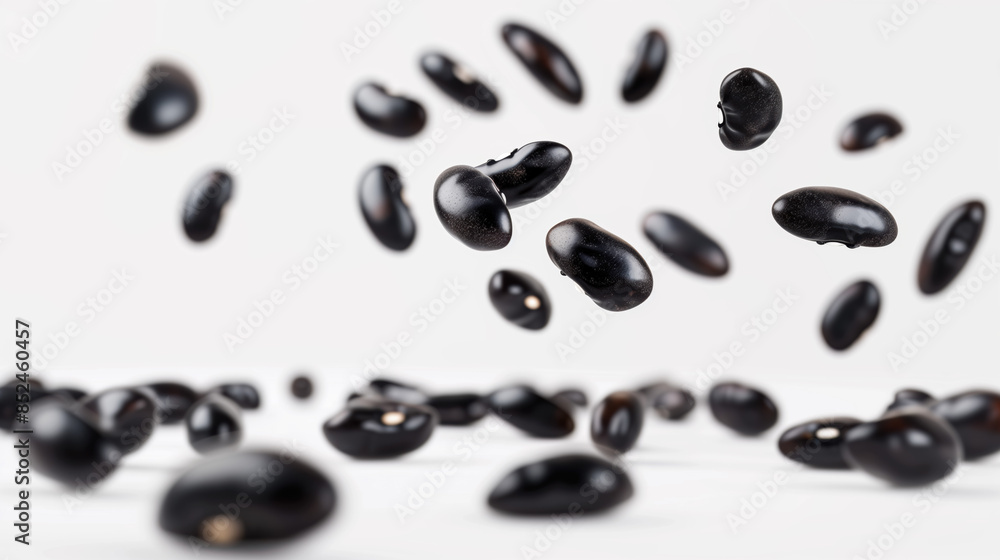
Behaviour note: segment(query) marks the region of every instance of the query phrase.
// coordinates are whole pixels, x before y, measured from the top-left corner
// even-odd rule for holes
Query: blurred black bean
[[[459,165],[447,169],[439,175],[434,187],[434,205],[438,217],[448,233],[469,247],[480,251],[497,250],[506,247],[512,236],[512,219],[500,191],[491,179],[475,168],[469,166]]]
[[[159,423],[165,425],[173,425],[182,423],[189,409],[199,398],[198,393],[188,386],[180,383],[172,382],[157,382],[146,385],[135,387],[136,390],[142,392],[152,399],[156,407],[156,413]]]
[[[920,261],[917,275],[919,288],[925,294],[931,295],[942,291],[956,278],[968,261],[978,242],[984,227],[986,210],[982,201],[975,200],[964,203],[948,212],[937,225],[926,245]]]
[[[686,417],[696,406],[696,401],[694,395],[688,390],[682,387],[670,386],[656,393],[650,405],[657,414],[662,418],[669,420],[680,420]]]
[[[526,273],[509,270],[500,270],[491,277],[488,288],[489,297],[493,306],[500,315],[515,325],[531,330],[541,330],[548,324],[552,311],[551,302],[543,285],[534,278]]]
[[[610,394],[597,404],[592,414],[591,423],[591,437],[597,448],[603,452],[611,454],[627,452],[634,446],[642,431],[644,416],[644,408],[643,397],[631,391],[618,391]]]
[[[196,88],[190,77],[177,66],[164,63],[156,63],[148,69],[142,84],[144,93],[140,100],[132,107],[128,117],[128,125],[134,132],[144,135],[160,135],[168,133],[182,126],[194,117],[199,107],[199,100]]]
[[[644,233],[660,252],[680,266],[694,273],[706,276],[717,277],[725,275],[729,269],[729,263],[725,252],[718,243],[691,223],[678,215],[666,212],[654,212],[647,215],[643,223]]]
[[[738,383],[730,382],[715,384],[709,394],[709,405],[713,415],[720,423],[741,434],[751,436],[758,435],[768,430],[776,424],[779,414],[777,406],[766,394],[755,388]]]
[[[189,411],[186,417],[187,434],[189,442],[196,451],[202,454],[206,454],[237,447],[243,438],[243,431],[240,407],[232,400],[220,393],[210,393],[194,404]]]
[[[420,62],[422,70],[438,88],[454,100],[471,110],[482,112],[492,112],[498,109],[499,104],[497,96],[469,70],[442,53],[432,52],[421,57]]]
[[[579,104],[583,97],[583,84],[573,64],[563,50],[541,34],[527,27],[513,23],[503,26],[502,33],[504,40],[509,48],[536,79],[555,96],[572,104]]]
[[[821,332],[824,339],[829,347],[837,351],[845,350],[854,344],[875,321],[878,315],[880,307],[880,295],[876,285],[866,280],[862,280],[850,285],[838,294],[829,305],[822,319]]]
[[[261,400],[258,391],[254,385],[247,383],[229,383],[220,385],[209,391],[218,393],[228,398],[238,405],[241,409],[259,409]]]
[[[877,202],[861,194],[845,189],[833,187],[805,187],[787,193],[778,198],[772,206],[772,214],[776,222],[785,230],[795,236],[819,243],[838,242],[853,248],[860,246],[879,247],[892,243],[898,232],[896,221],[887,209]]]
[[[945,420],[921,407],[905,407],[890,412],[877,420],[860,424],[847,431],[844,446],[844,458],[852,466],[898,486],[919,486],[929,484],[945,477],[953,471],[962,457],[962,445],[957,434]]]
[[[338,450],[353,457],[373,459],[396,457],[416,450],[429,440],[438,422],[437,412],[432,407],[363,397],[351,400],[347,407],[325,422],[322,429],[327,440]]]
[[[437,411],[440,425],[463,426],[472,424],[485,417],[489,410],[487,402],[481,395],[470,393],[433,395],[425,403]]]
[[[189,191],[183,207],[182,216],[182,223],[185,233],[190,240],[197,242],[202,242],[208,240],[215,234],[220,222],[224,207],[231,198],[234,184],[231,176],[223,171],[211,171],[197,180]]]
[[[528,385],[515,385],[499,389],[487,396],[487,401],[492,412],[512,425],[533,436],[543,438],[560,438],[570,435],[575,428],[575,423],[570,412],[552,400],[541,395]]]
[[[374,130],[394,137],[410,137],[415,135],[423,129],[427,119],[426,113],[422,105],[417,101],[401,96],[391,94],[383,86],[373,83],[364,83],[356,89],[354,95],[354,108],[360,119],[368,126]]]
[[[845,151],[858,151],[870,149],[900,134],[903,130],[901,123],[891,115],[883,113],[871,113],[859,117],[848,123],[841,136],[840,145]]]
[[[141,448],[151,436],[157,424],[155,401],[142,392],[129,388],[116,388],[90,395],[79,401],[77,405],[90,411],[97,420],[97,424],[107,440],[114,444],[124,456]]]
[[[507,474],[494,488],[488,498],[490,508],[509,514],[524,515],[568,515],[574,518],[586,513],[608,510],[630,499],[635,492],[629,476],[620,466],[598,457],[587,455],[563,455],[524,465]]]
[[[851,467],[843,457],[842,451],[847,431],[862,422],[858,419],[847,417],[833,417],[806,422],[789,428],[780,437],[778,443],[779,451],[789,459],[815,468],[834,469],[850,469]]]
[[[307,399],[313,394],[313,384],[310,378],[303,375],[301,375],[294,378],[291,384],[291,391],[294,396],[299,399]]]
[[[377,165],[365,172],[359,184],[359,200],[362,214],[368,226],[377,239],[386,247],[395,251],[403,251],[411,245],[416,235],[416,225],[412,214],[403,197],[403,184],[395,169],[387,165]]]
[[[71,411],[67,403],[58,402],[53,399],[43,405],[32,408],[30,443],[31,468],[46,476],[69,486],[82,485],[92,489],[115,471],[122,456],[115,443],[107,439],[98,425],[99,419],[89,410],[76,407]]]
[[[719,125],[719,135],[723,145],[732,150],[749,150],[764,144],[777,127],[781,119],[783,106],[780,90],[772,78],[760,71],[750,68],[742,68],[732,72],[724,78],[720,87],[720,100],[718,107],[721,112],[721,121]]]
[[[668,45],[665,37],[660,31],[653,29],[644,34],[639,43],[633,60],[626,73],[622,88],[622,96],[625,101],[630,103],[640,101],[650,94],[658,83],[666,66],[669,55]]]
[[[512,151],[507,157],[499,160],[491,159],[475,168],[491,179],[502,194],[507,208],[516,208],[535,202],[552,192],[560,183],[569,171],[573,159],[571,151],[564,145],[549,141],[540,141],[530,143]]]
[[[941,400],[931,405],[930,410],[948,422],[960,438],[964,452],[964,458],[968,460],[978,459],[1000,451],[1000,394],[986,390],[970,390]]]

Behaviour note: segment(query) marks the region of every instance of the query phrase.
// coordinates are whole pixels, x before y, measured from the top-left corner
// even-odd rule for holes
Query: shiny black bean
[[[403,251],[411,245],[416,235],[416,225],[411,212],[403,197],[403,184],[395,169],[387,165],[378,165],[365,172],[359,184],[359,201],[363,217],[374,235],[385,247],[397,251]]]
[[[552,192],[561,182],[569,170],[572,163],[572,153],[565,145],[549,141],[540,141],[530,143],[512,151],[507,157],[499,160],[491,159],[475,168],[491,179],[502,194],[508,208],[515,208],[535,202]]]
[[[879,247],[891,244],[898,232],[896,221],[887,209],[874,200],[850,190],[832,187],[805,187],[787,193],[776,200],[772,207],[772,214],[777,224],[791,234],[823,245],[829,242],[839,242],[853,249],[859,246]]]
[[[622,88],[622,97],[627,102],[637,102],[650,94],[660,80],[667,63],[669,52],[666,39],[660,31],[654,29],[647,32],[640,41],[633,60],[626,73]]]
[[[434,201],[436,213],[446,230],[454,237],[469,247],[483,251],[500,249],[507,246],[512,236],[512,220],[501,193],[491,179],[475,168],[469,166],[459,165],[445,170],[436,181],[434,189]]]
[[[598,457],[586,455],[564,455],[524,465],[507,474],[493,489],[488,499],[489,507],[504,513],[520,515],[569,515],[575,518],[585,513],[608,510],[630,499],[635,492],[629,476],[620,466]]]
[[[440,425],[463,426],[474,423],[483,418],[488,412],[488,404],[481,395],[470,393],[436,395],[429,398],[426,404],[437,411]]]
[[[370,381],[368,386],[362,390],[360,396],[372,398],[376,398],[408,404],[426,404],[429,398],[428,394],[421,389],[417,387],[392,380],[383,378],[378,378]]]
[[[526,273],[508,270],[500,270],[491,277],[489,284],[488,291],[491,302],[500,315],[512,323],[529,330],[540,330],[546,326],[550,318],[552,310],[551,302],[542,284]]]
[[[666,256],[680,266],[694,273],[712,277],[724,276],[729,271],[729,263],[725,252],[719,244],[695,226],[680,216],[666,212],[654,212],[647,215],[643,223],[644,232],[648,239]]]
[[[45,404],[32,407],[30,445],[31,468],[66,485],[79,485],[82,480],[90,488],[107,478],[117,467],[122,456],[114,442],[108,440],[98,426],[98,419],[90,410],[73,407],[72,411],[68,404],[51,398]]]
[[[337,503],[337,494],[334,485],[324,474],[289,450],[279,452],[261,451],[243,452],[210,458],[199,463],[180,476],[169,488],[160,505],[159,524],[163,530],[188,538],[193,546],[233,546],[243,542],[284,540],[293,537],[317,525],[333,512]]]
[[[841,136],[840,145],[845,151],[858,151],[872,148],[900,134],[903,130],[901,123],[893,116],[883,113],[873,113],[861,116],[850,122],[845,128]]]
[[[732,150],[749,150],[764,144],[777,127],[781,119],[783,106],[780,90],[772,78],[760,71],[750,68],[743,68],[734,71],[725,77],[720,87],[720,100],[718,107],[721,112],[721,121],[719,125],[719,135],[723,145]]]
[[[645,407],[642,396],[630,391],[618,391],[610,394],[596,406],[592,413],[591,424],[591,438],[599,450],[612,455],[629,451],[634,446],[642,431]]]
[[[232,400],[220,393],[209,393],[191,407],[186,417],[187,432],[189,443],[199,453],[206,454],[238,446],[242,439],[243,433],[240,407]]]
[[[420,132],[426,123],[427,115],[422,105],[417,101],[401,96],[391,94],[383,86],[373,83],[364,83],[356,89],[354,95],[354,108],[360,119],[368,126],[374,130],[394,137],[410,137]]]
[[[497,390],[486,397],[491,411],[504,420],[523,431],[533,436],[543,438],[560,438],[570,435],[575,428],[575,423],[570,412],[552,400],[539,394],[532,388],[525,385],[515,385]]]
[[[199,105],[197,90],[191,78],[177,66],[163,63],[156,63],[148,70],[143,82],[144,95],[132,108],[128,116],[128,125],[134,132],[145,135],[160,135],[168,133],[180,127],[192,119],[197,112]]]
[[[434,52],[423,55],[420,61],[421,67],[425,74],[447,95],[464,106],[472,110],[482,112],[492,112],[498,109],[499,103],[495,93],[467,69],[442,53]]]
[[[880,307],[880,294],[875,285],[867,280],[863,280],[850,285],[836,296],[828,307],[822,320],[821,331],[823,337],[829,347],[835,350],[845,350],[854,344],[875,321],[878,315]]]
[[[157,423],[155,402],[143,392],[128,388],[120,388],[105,391],[91,395],[78,402],[77,405],[91,412],[97,420],[97,424],[107,440],[115,445],[120,453],[126,455],[139,449],[151,436]]]
[[[553,226],[547,234],[546,241],[548,255],[561,273],[572,280],[601,308],[611,311],[623,311],[636,307],[648,298],[653,288],[653,278],[650,268],[638,252],[624,240],[591,222],[583,219],[569,219]]]
[[[923,293],[929,295],[937,293],[947,287],[959,274],[969,259],[980,238],[985,223],[985,205],[979,200],[967,202],[953,209],[939,222],[926,245],[918,269],[918,286]]]
[[[1000,451],[1000,393],[984,390],[972,390],[955,395],[939,401],[931,406],[931,411],[946,420],[955,431],[960,439],[964,450],[964,458],[970,460],[982,458]]]
[[[577,389],[564,389],[550,396],[551,400],[558,403],[571,412],[576,407],[585,409],[588,405],[588,398],[584,391]]]
[[[789,459],[815,468],[834,469],[848,469],[852,467],[844,460],[842,452],[846,432],[862,422],[858,419],[847,417],[831,417],[807,422],[791,427],[782,434],[778,442],[779,451]]]
[[[167,425],[172,425],[182,423],[188,411],[195,402],[199,399],[199,395],[193,389],[186,385],[173,382],[159,382],[137,387],[135,389],[145,394],[152,399],[156,407],[156,415],[160,424]]]
[[[696,401],[693,394],[689,390],[679,387],[673,386],[669,386],[663,390],[656,393],[650,405],[657,414],[662,418],[669,420],[680,420],[686,417],[696,406]]]
[[[895,393],[894,400],[886,409],[887,412],[893,410],[903,407],[917,405],[927,407],[933,406],[937,401],[935,397],[928,393],[918,389],[901,389]]]
[[[429,440],[438,421],[438,413],[430,407],[362,397],[351,400],[346,408],[328,420],[322,427],[326,438],[336,449],[350,456],[361,458],[387,458],[399,456],[416,450]]]
[[[958,436],[946,421],[921,407],[905,407],[888,413],[878,420],[860,424],[846,432],[844,447],[844,458],[852,466],[898,486],[913,486],[926,485],[945,477],[953,471],[962,457],[962,446]]]
[[[222,171],[212,171],[198,179],[189,191],[182,210],[182,223],[186,234],[191,241],[200,242],[206,241],[214,235],[219,225],[224,207],[231,197],[233,189],[233,181],[230,175]]]
[[[502,30],[503,38],[509,48],[536,79],[555,96],[572,104],[579,104],[583,97],[583,87],[581,79],[569,58],[560,48],[545,37],[530,28],[516,24],[506,24]]]
[[[230,383],[217,386],[209,392],[213,392],[218,393],[226,397],[243,409],[258,409],[260,406],[260,396],[258,391],[254,385],[246,383]]]
[[[722,424],[741,434],[751,436],[760,434],[768,430],[776,424],[779,415],[777,407],[773,401],[763,392],[754,388],[738,383],[728,382],[716,384],[711,390],[709,396],[709,403],[713,416]]]
[[[307,399],[313,394],[313,384],[310,378],[303,375],[301,375],[294,378],[291,384],[291,391],[294,396],[299,399]]]

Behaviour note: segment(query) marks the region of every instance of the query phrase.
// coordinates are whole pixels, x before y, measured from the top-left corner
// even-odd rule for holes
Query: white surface
[[[746,349],[725,374],[766,388],[782,406],[781,427],[822,414],[874,415],[901,385],[916,385],[942,394],[973,386],[997,387],[998,281],[990,280],[961,310],[947,294],[926,298],[916,289],[915,265],[928,233],[949,207],[975,196],[985,200],[990,218],[974,259],[1000,253],[995,227],[997,123],[989,101],[998,88],[996,3],[927,2],[886,41],[877,23],[892,16],[894,2],[586,2],[553,30],[545,19],[560,3],[523,0],[472,6],[465,2],[409,2],[350,64],[340,51],[386,2],[245,2],[220,20],[209,2],[71,2],[15,54],[7,42],[0,48],[4,134],[0,136],[1,317],[31,320],[36,351],[71,320],[82,332],[37,372],[47,380],[92,389],[178,375],[204,387],[216,379],[251,378],[265,387],[265,410],[247,416],[249,446],[301,436],[310,459],[334,475],[344,498],[334,521],[290,548],[270,552],[304,557],[458,557],[515,558],[547,522],[495,519],[482,504],[489,486],[516,462],[568,448],[587,448],[586,429],[565,443],[528,441],[507,430],[498,433],[427,506],[401,526],[391,509],[427,471],[448,458],[461,430],[440,431],[426,448],[397,463],[356,463],[338,454],[320,438],[318,425],[338,407],[353,375],[403,331],[412,338],[388,369],[434,389],[486,389],[519,376],[549,388],[581,384],[598,394],[642,381],[658,370],[690,383],[735,341]],[[890,490],[864,475],[797,471],[773,449],[779,428],[757,441],[732,438],[702,411],[683,427],[651,421],[634,456],[637,497],[615,514],[581,522],[543,555],[554,558],[662,557],[851,558],[908,510],[916,490]],[[164,430],[75,514],[67,514],[57,489],[35,478],[33,558],[180,557],[154,524],[155,496],[192,457],[180,432]],[[430,199],[434,178],[450,164],[476,164],[541,138],[565,143],[575,154],[573,180],[545,209],[521,209],[511,246],[496,253],[472,253],[438,225]],[[631,241],[655,267],[654,295],[636,310],[613,315],[564,360],[558,351],[597,309],[556,272],[543,250],[547,227],[567,217],[586,217]],[[793,134],[775,133],[777,152],[726,202],[715,187],[750,156],[722,148],[715,126],[718,83],[741,65],[759,68],[778,81],[789,113],[808,102],[814,87],[834,92]],[[837,185],[872,195],[899,179],[906,190],[889,206],[900,226],[899,239],[884,249],[821,247],[786,235],[770,218],[770,203],[783,192],[807,185]],[[969,466],[957,483],[884,558],[989,557],[999,486],[995,459]],[[446,138],[404,182],[419,227],[415,245],[402,256],[383,250],[366,229],[356,204],[356,181],[367,165],[404,158],[439,127]],[[199,87],[203,106],[194,121],[168,138],[149,141],[124,131],[111,104],[133,88],[147,64],[163,57],[187,67]],[[718,238],[734,266],[723,281],[697,278],[657,256],[640,231],[640,218],[654,208],[680,212]],[[652,25],[664,29],[676,54],[725,8],[736,18],[683,69],[673,57],[660,88],[643,104],[625,107],[618,96],[621,78],[640,34]],[[571,55],[586,84],[584,103],[572,108],[542,89],[503,46],[498,28],[510,19],[544,30]],[[394,140],[365,129],[352,112],[350,92],[369,77],[418,98],[430,111],[429,125],[417,139]],[[195,247],[181,233],[178,210],[188,188],[198,174],[235,158],[243,164],[234,196],[214,241]],[[861,277],[873,279],[884,296],[878,323],[849,353],[833,354],[818,336],[819,317],[837,290]],[[488,77],[501,99],[500,113],[455,120],[455,105],[419,73],[418,55],[438,47]],[[554,303],[552,322],[540,334],[519,330],[500,319],[485,296],[488,276],[504,267],[526,270],[544,282]],[[890,109],[904,122],[905,134],[869,154],[847,155],[835,144],[844,122],[869,109]],[[795,473],[769,505],[734,536],[725,518],[779,469]],[[51,165],[107,117],[118,127],[72,173],[57,181]],[[230,352],[222,339],[275,288],[288,298],[244,344]],[[327,234],[341,244],[335,255],[293,293],[281,277]],[[894,372],[887,357],[940,309],[949,320],[909,363]],[[246,161],[239,145],[285,107],[295,118],[254,161]],[[771,307],[775,290],[790,288],[798,298],[767,332],[752,340],[741,327]],[[136,279],[91,321],[77,311],[123,267]],[[321,391],[309,408],[294,407],[286,394],[289,375],[297,367],[313,371]],[[959,137],[917,181],[903,167],[949,127]],[[410,319],[455,279],[466,288],[426,329]],[[583,147],[602,134],[607,119],[618,119],[628,128],[583,170]],[[38,9],[35,1],[6,1],[0,20],[5,37]],[[0,550],[15,559],[25,555],[4,535]],[[971,282],[979,267],[968,267],[954,286]],[[2,476],[3,496],[13,495],[10,476]]]

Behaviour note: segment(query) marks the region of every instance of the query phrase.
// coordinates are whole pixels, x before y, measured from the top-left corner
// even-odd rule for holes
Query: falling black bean
[[[695,226],[680,216],[666,212],[654,212],[647,215],[643,223],[644,233],[660,252],[682,267],[694,273],[712,277],[724,276],[729,271],[729,263],[725,252],[719,244]]]
[[[37,405],[31,409],[31,428],[33,432],[30,436],[31,467],[44,475],[67,485],[78,485],[82,482],[91,487],[101,482],[114,472],[122,456],[115,443],[106,438],[98,425],[98,418],[89,410],[76,407],[70,410],[67,404],[51,399],[43,405]]]
[[[629,476],[620,466],[599,457],[579,454],[559,456],[521,466],[508,474],[495,486],[488,498],[490,508],[509,514],[524,515],[554,515],[567,514],[575,518],[585,513],[608,510],[630,499],[635,492]]]
[[[622,89],[622,96],[625,101],[632,103],[642,100],[651,93],[661,78],[667,63],[669,50],[666,39],[660,31],[654,29],[649,31],[642,37],[636,50],[635,58],[627,70]]]
[[[588,406],[588,398],[584,391],[577,389],[564,389],[553,394],[550,398],[553,401],[564,405],[567,410],[572,411],[575,406],[584,409]]]
[[[911,389],[902,389],[896,392],[894,397],[894,401],[887,407],[886,411],[889,411],[908,406],[917,405],[927,407],[933,406],[937,401],[935,397],[928,393],[921,390],[909,388]]]
[[[850,469],[851,467],[843,457],[842,450],[845,436],[848,430],[861,423],[858,419],[847,417],[832,417],[808,422],[791,427],[782,434],[778,442],[779,451],[789,459],[815,468],[834,469]]]
[[[596,406],[592,414],[591,425],[591,438],[599,450],[609,454],[624,453],[630,450],[639,438],[643,426],[644,408],[643,398],[634,392],[628,391],[618,391],[610,394]]]
[[[916,486],[928,484],[945,477],[953,471],[962,457],[962,445],[956,433],[946,421],[921,407],[907,407],[895,410],[874,421],[862,423],[847,431],[843,448],[845,460],[854,467],[899,486]]]
[[[199,453],[206,454],[238,446],[242,440],[243,432],[240,407],[233,401],[220,393],[210,393],[192,406],[186,417],[187,432],[189,443]]]
[[[301,375],[294,378],[291,384],[291,391],[294,396],[299,399],[307,399],[313,394],[313,384],[310,378],[304,375]]]
[[[822,320],[821,331],[823,337],[829,347],[838,351],[847,349],[854,344],[875,321],[878,315],[880,307],[880,293],[874,284],[866,280],[862,280],[850,285],[836,296],[828,307]]]
[[[772,214],[777,224],[791,234],[823,245],[829,242],[839,242],[853,249],[859,246],[879,247],[891,244],[898,232],[896,221],[886,208],[870,198],[846,189],[831,187],[805,187],[787,193],[776,200],[772,207]]]
[[[872,148],[900,134],[903,130],[901,123],[893,116],[883,113],[870,113],[857,118],[848,124],[841,135],[840,144],[845,151],[858,151]]]
[[[498,99],[492,90],[476,77],[466,68],[442,53],[433,52],[424,55],[420,61],[421,67],[425,74],[447,95],[467,108],[481,112],[492,112],[497,110],[499,104]]]
[[[246,541],[270,541],[291,538],[317,525],[334,511],[338,496],[331,481],[322,473],[293,452],[286,450],[279,452],[261,451],[236,453],[204,460],[187,471],[173,483],[162,500],[159,512],[159,523],[162,530],[190,538],[193,546],[200,542],[213,546],[231,546]]]
[[[337,449],[350,456],[361,458],[387,458],[399,456],[416,450],[429,440],[438,421],[438,414],[432,407],[362,397],[351,400],[346,408],[328,420],[322,427],[326,439]]]
[[[182,224],[189,239],[196,242],[206,241],[214,235],[219,225],[224,207],[231,197],[233,189],[233,180],[228,173],[221,171],[212,171],[198,179],[188,193],[182,212]]]
[[[128,388],[120,388],[105,391],[91,395],[79,401],[78,405],[94,414],[98,427],[104,434],[106,439],[117,447],[118,451],[124,455],[134,452],[144,445],[151,436],[157,423],[155,402],[143,392]]]
[[[984,390],[971,390],[940,400],[931,406],[931,411],[947,421],[960,438],[964,452],[964,458],[969,460],[978,459],[1000,451],[1000,393]]]
[[[361,391],[360,396],[372,398],[376,398],[408,404],[426,404],[429,398],[428,394],[421,389],[417,387],[392,380],[383,378],[378,378],[370,381],[369,385]]]
[[[504,40],[509,48],[536,79],[555,96],[572,104],[579,104],[583,97],[583,85],[578,73],[567,55],[556,45],[542,35],[531,29],[514,23],[503,26],[502,33]]]
[[[255,386],[247,383],[230,383],[220,385],[209,391],[218,393],[226,397],[243,409],[258,409],[260,406],[260,398],[259,393]]]
[[[653,288],[653,278],[650,268],[638,252],[624,240],[591,222],[583,219],[568,219],[553,226],[547,234],[546,244],[549,257],[563,275],[568,276],[601,308],[611,311],[623,311],[636,307],[648,298]]]
[[[548,323],[552,312],[550,300],[542,284],[526,273],[508,270],[500,270],[493,275],[490,280],[488,290],[491,302],[499,314],[512,323],[529,330],[539,330],[544,328]]]
[[[714,417],[722,424],[741,434],[751,436],[760,434],[768,430],[776,424],[779,415],[777,407],[773,401],[762,391],[739,383],[728,382],[716,384],[709,393],[709,405]]]
[[[186,385],[174,382],[158,382],[134,388],[153,400],[156,407],[156,415],[160,424],[171,425],[182,423],[189,409],[199,399],[199,395],[193,389]]]
[[[498,389],[486,397],[491,411],[504,420],[523,431],[533,436],[543,438],[560,438],[570,435],[575,428],[575,423],[570,412],[552,400],[542,396],[529,386],[523,385],[517,385]]]
[[[474,423],[483,418],[488,412],[488,405],[485,399],[480,395],[471,393],[435,395],[429,398],[426,404],[437,411],[440,425],[463,426]]]
[[[939,222],[926,245],[920,261],[917,275],[919,288],[924,294],[931,295],[939,292],[948,286],[959,274],[969,259],[980,238],[985,223],[985,206],[981,201],[975,200],[964,203],[953,209]]]
[[[403,197],[403,184],[395,169],[387,165],[378,165],[365,172],[359,184],[359,200],[362,214],[368,226],[377,239],[386,247],[395,251],[403,251],[413,243],[416,235],[416,225],[412,214]]]
[[[501,193],[491,179],[475,168],[469,166],[459,165],[446,169],[436,180],[434,191],[434,201],[436,213],[446,230],[454,237],[469,247],[482,251],[503,249],[509,243],[512,233],[512,220]]]
[[[724,78],[720,87],[720,100],[718,107],[721,112],[721,121],[719,125],[719,135],[724,146],[732,150],[749,150],[764,144],[779,124],[783,107],[781,94],[777,85],[771,77],[757,70],[750,68],[742,68],[732,72]]]
[[[145,135],[160,135],[168,133],[180,127],[192,119],[197,112],[199,105],[197,90],[191,78],[177,66],[163,63],[157,63],[150,67],[143,82],[144,95],[132,108],[128,116],[128,125],[134,132]]]
[[[567,174],[572,163],[572,153],[565,145],[549,141],[540,141],[530,143],[512,151],[507,157],[499,160],[490,159],[476,168],[492,180],[501,193],[508,208],[517,208],[534,202],[546,196],[556,188]]]
[[[354,95],[354,108],[360,119],[368,126],[374,130],[394,137],[410,137],[420,132],[426,123],[427,115],[422,105],[417,101],[401,96],[391,94],[383,86],[373,83],[364,83],[356,89]]]

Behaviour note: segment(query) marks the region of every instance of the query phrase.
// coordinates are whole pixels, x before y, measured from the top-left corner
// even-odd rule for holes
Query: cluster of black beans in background
[[[288,538],[315,526],[334,511],[338,497],[330,479],[291,452],[214,453],[238,447],[242,436],[240,410],[259,407],[258,391],[246,384],[223,385],[201,393],[174,382],[113,389],[92,395],[73,389],[50,390],[33,380],[31,394],[40,405],[31,422],[37,470],[66,484],[108,476],[123,457],[146,442],[155,426],[185,422],[193,449],[212,456],[180,476],[162,500],[159,523],[164,530],[215,545]],[[947,476],[962,459],[976,459],[1000,451],[1000,394],[978,389],[940,400],[920,390],[901,390],[883,415],[869,422],[843,416],[816,420],[790,428],[779,439],[779,450],[790,459],[818,468],[857,468],[897,485],[923,485]],[[528,385],[508,385],[485,395],[473,393],[432,394],[395,380],[377,379],[348,398],[342,409],[321,426],[332,447],[359,460],[398,457],[424,446],[438,425],[467,426],[492,414],[534,438],[563,438],[575,431],[574,412],[588,407],[587,395],[575,388],[545,395]],[[486,502],[503,513],[532,515],[607,510],[628,500],[635,490],[620,458],[639,440],[647,409],[672,422],[685,418],[696,405],[692,392],[663,379],[635,389],[612,392],[591,408],[591,438],[599,454],[562,455],[518,467],[499,481]],[[451,236],[475,251],[504,249],[514,235],[510,210],[539,200],[558,188],[574,159],[566,145],[544,140],[529,142],[503,158],[476,165],[456,165],[441,172],[433,188],[433,204],[440,223]],[[623,312],[644,303],[653,290],[652,272],[641,254],[625,239],[582,217],[553,224],[545,239],[552,264],[600,308]],[[877,201],[843,188],[812,186],[782,194],[771,207],[774,221],[793,236],[823,244],[836,243],[852,248],[889,246],[898,234],[893,215]],[[776,81],[759,70],[741,67],[723,78],[720,89],[718,134],[724,148],[749,151],[765,143],[781,121],[782,97]],[[974,250],[985,223],[985,205],[973,199],[949,211],[932,232],[916,270],[917,284],[924,294],[937,294],[956,278]],[[407,251],[416,237],[417,225],[405,200],[399,172],[382,163],[363,172],[357,191],[361,214],[375,238],[390,251]],[[683,269],[709,278],[727,275],[731,261],[721,244],[688,220],[670,211],[654,210],[641,219],[641,230],[658,250]],[[154,65],[159,82],[130,112],[127,124],[136,133],[154,136],[172,132],[194,118],[200,104],[194,81],[176,65]],[[569,104],[581,103],[584,83],[568,55],[549,39],[524,25],[508,24],[501,31],[506,46],[547,91]],[[488,297],[502,318],[527,330],[545,329],[553,310],[543,283],[524,271],[498,270],[488,281]],[[778,423],[778,406],[761,389],[726,381],[713,386],[707,399],[714,419],[741,435],[758,437]],[[428,116],[421,102],[393,93],[379,83],[367,82],[352,92],[358,118],[374,132],[408,138],[424,129]],[[851,347],[876,320],[881,302],[878,288],[861,279],[835,296],[822,319],[819,332],[832,350]],[[194,181],[182,209],[182,226],[190,241],[205,242],[215,235],[235,184],[229,173],[217,169]],[[444,93],[473,111],[492,112],[500,106],[499,96],[469,70],[443,53],[431,52],[419,59],[424,74]],[[662,33],[653,29],[642,36],[621,85],[621,99],[630,104],[646,99],[661,80],[668,61],[668,42]],[[842,131],[840,145],[847,152],[870,150],[902,133],[903,127],[893,115],[875,113],[858,116]],[[0,417],[8,430],[13,418],[13,387],[1,388]],[[235,517],[218,506],[252,493],[254,503]],[[298,399],[310,399],[314,384],[301,375],[291,383],[291,393]],[[266,471],[274,475],[257,490],[254,475]],[[583,487],[593,492],[593,499],[580,500]]]

